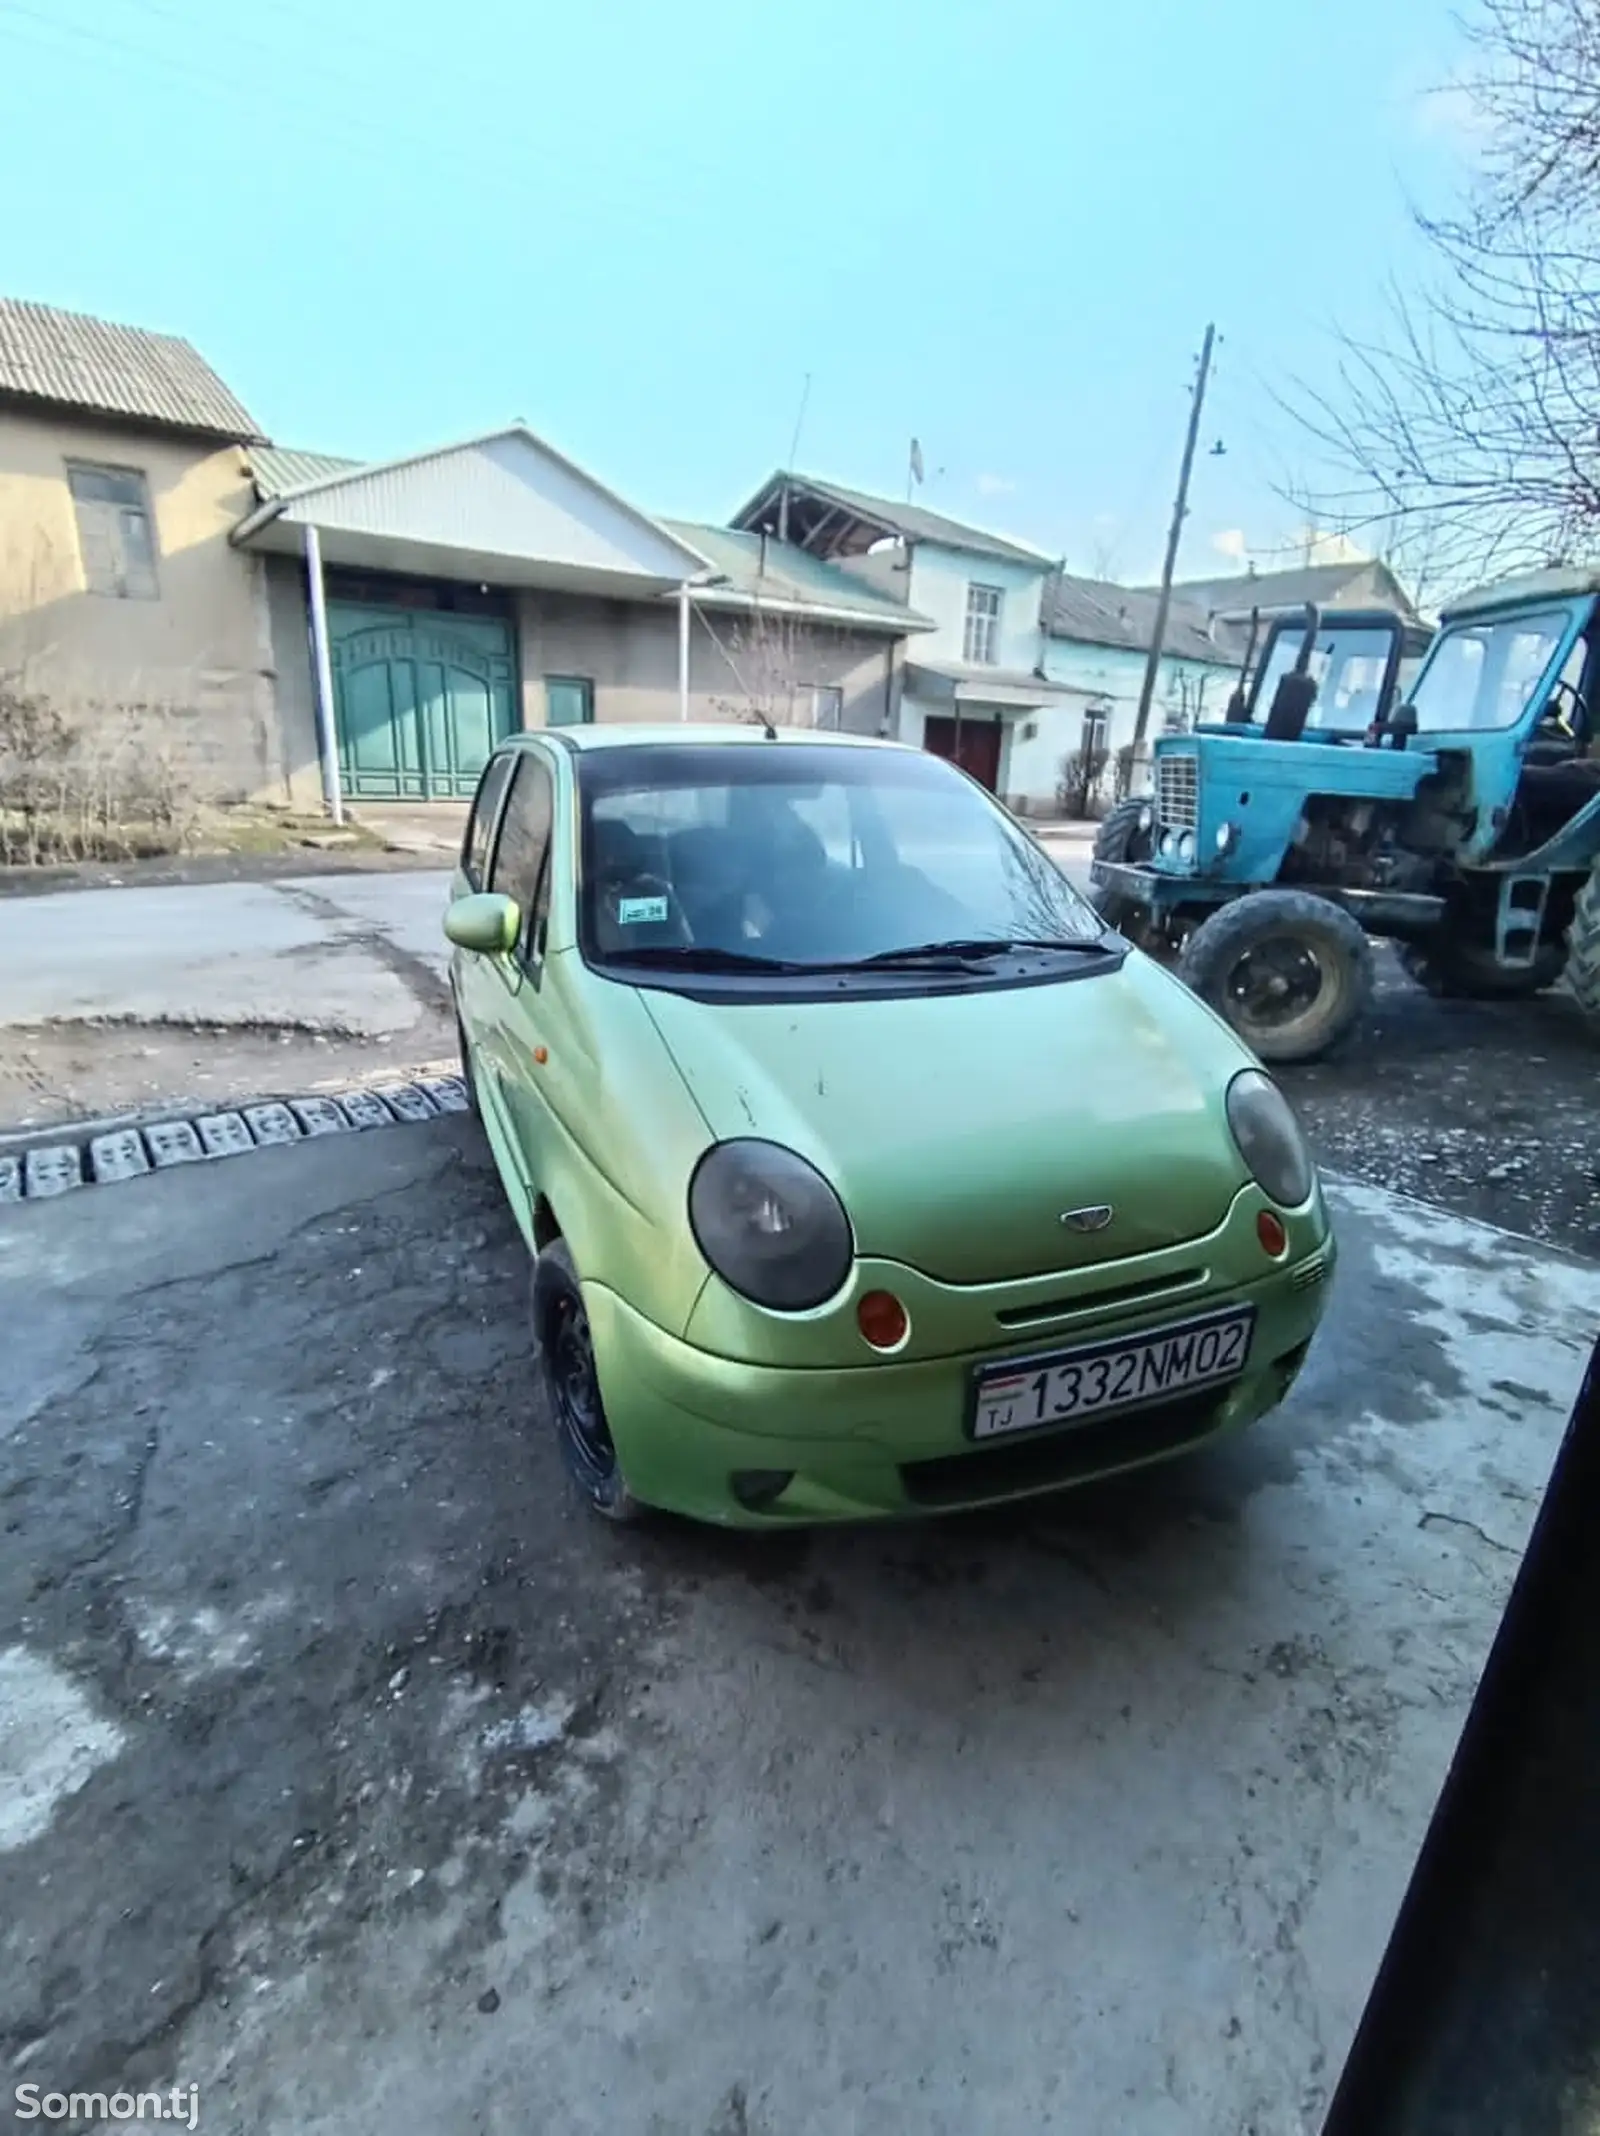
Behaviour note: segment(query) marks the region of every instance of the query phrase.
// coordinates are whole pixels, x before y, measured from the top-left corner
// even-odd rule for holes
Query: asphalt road
[[[1327,1327],[1288,1409],[1235,1445],[1138,1481],[1006,1515],[887,1531],[745,1541],[679,1527],[617,1535],[574,1513],[528,1390],[521,1255],[469,1121],[444,1121],[251,1156],[0,1214],[0,2085],[197,2084],[202,2129],[234,2136],[524,2136],[971,2136],[1284,2136],[1317,2128],[1525,1539],[1600,1308],[1600,1271],[1366,1189],[1337,1197],[1344,1260]]]
[[[411,869],[146,888],[65,891],[8,904],[5,952],[0,957],[0,1129],[161,1105],[205,1111],[245,1099],[299,1095],[445,1061],[455,1046],[445,981],[447,951],[439,926],[449,875],[437,870]],[[1559,997],[1506,1006],[1434,1002],[1411,985],[1383,952],[1375,1014],[1335,1060],[1281,1074],[1327,1165],[1580,1253],[1600,1256],[1600,1041]],[[1081,837],[1045,840],[1070,877],[1086,886],[1089,848]]]

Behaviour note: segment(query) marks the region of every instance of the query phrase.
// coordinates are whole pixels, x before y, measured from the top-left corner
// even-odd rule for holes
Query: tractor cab
[[[1092,870],[1100,909],[1145,948],[1179,955],[1181,971],[1266,1060],[1305,1060],[1325,1051],[1358,1020],[1371,983],[1371,936],[1394,940],[1409,973],[1432,992],[1506,1000],[1552,986],[1567,963],[1575,992],[1600,1007],[1600,848],[1600,574],[1550,570],[1502,582],[1453,603],[1419,665],[1421,630],[1382,610],[1279,618],[1220,722],[1156,741],[1152,792],[1106,820]],[[1263,929],[1272,933],[1282,953],[1246,973]]]
[[[1600,579],[1592,574],[1550,571],[1524,576],[1476,592],[1444,611],[1438,644],[1413,687],[1408,705],[1415,718],[1415,743],[1434,752],[1445,770],[1454,770],[1465,806],[1458,855],[1461,865],[1517,866],[1539,855],[1538,866],[1560,866],[1569,843],[1564,834],[1600,797]]]
[[[1431,629],[1384,609],[1323,612],[1312,607],[1275,618],[1252,668],[1254,628],[1241,679],[1230,700],[1224,727],[1254,727],[1267,739],[1295,740],[1306,734],[1323,741],[1364,743],[1406,694],[1434,634]]]

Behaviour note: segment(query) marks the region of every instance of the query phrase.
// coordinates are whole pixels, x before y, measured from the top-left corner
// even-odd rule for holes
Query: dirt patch
[[[1326,1168],[1585,1255],[1600,1257],[1600,1044],[1571,1001],[1552,993],[1524,1003],[1436,1002],[1406,979],[1390,952],[1382,953],[1373,1013],[1348,1047],[1328,1062],[1279,1072]]]
[[[429,1008],[405,1032],[379,1039],[341,1038],[294,1028],[208,1030],[191,1026],[85,1023],[0,1031],[0,1131],[23,1130],[157,1110],[214,1111],[245,1102],[380,1082],[440,1066],[454,1070],[455,1034],[449,1014]]]

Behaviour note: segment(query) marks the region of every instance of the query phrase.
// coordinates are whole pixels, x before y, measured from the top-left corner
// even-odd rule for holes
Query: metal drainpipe
[[[686,723],[689,718],[690,632],[690,590],[687,582],[682,582],[679,591],[679,637],[678,648],[679,718]]]
[[[311,635],[314,671],[314,695],[325,802],[334,824],[339,827],[345,820],[336,742],[335,704],[323,574],[318,529],[308,522],[304,530],[304,550],[308,580]]]

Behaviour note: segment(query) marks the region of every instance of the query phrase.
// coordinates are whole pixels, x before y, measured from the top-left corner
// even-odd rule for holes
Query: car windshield
[[[1438,639],[1411,693],[1420,732],[1507,730],[1519,721],[1533,695],[1541,686],[1570,622],[1570,611],[1560,608],[1450,628]]]
[[[1375,628],[1325,629],[1315,643],[1308,668],[1319,692],[1307,720],[1307,729],[1364,730],[1376,717],[1395,637],[1388,629]],[[1280,632],[1264,669],[1256,702],[1258,719],[1265,720],[1281,677],[1296,664],[1304,638],[1303,628]]]
[[[1098,916],[1045,855],[981,790],[944,761],[919,751],[777,744],[652,744],[584,752],[578,762],[582,849],[580,940],[592,959],[720,969],[831,969],[906,955],[971,961],[1010,943],[1080,952],[1105,935]]]

